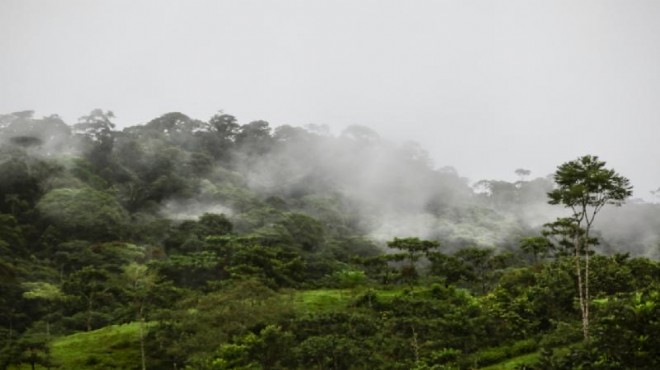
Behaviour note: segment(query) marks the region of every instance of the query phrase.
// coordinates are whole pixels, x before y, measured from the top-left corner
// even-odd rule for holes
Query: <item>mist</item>
[[[30,156],[56,162],[65,172],[45,178],[42,188],[78,187],[91,178],[100,190],[106,181],[113,181],[113,194],[129,212],[136,214],[154,214],[177,222],[196,219],[206,213],[226,214],[243,232],[272,228],[280,222],[283,212],[298,212],[319,219],[329,230],[342,225],[381,244],[396,237],[417,237],[440,241],[447,252],[469,245],[515,251],[522,237],[538,235],[544,224],[567,214],[567,209],[547,204],[547,194],[553,187],[552,178],[530,176],[532,171],[522,170],[517,181],[483,180],[472,184],[454,168],[436,166],[426,150],[417,143],[388,140],[367,126],[351,125],[336,135],[319,126],[296,127],[284,125],[273,128],[265,120],[242,124],[230,114],[217,114],[208,121],[191,118],[181,113],[168,113],[143,124],[114,130],[113,113],[95,110],[70,127],[56,115],[35,119],[31,111],[2,115],[0,135],[3,150],[19,150]],[[594,226],[602,237],[601,248],[606,253],[620,252],[657,257],[660,243],[660,210],[658,204],[636,200],[622,207],[606,207]],[[85,167],[106,166],[100,175],[87,174]]]

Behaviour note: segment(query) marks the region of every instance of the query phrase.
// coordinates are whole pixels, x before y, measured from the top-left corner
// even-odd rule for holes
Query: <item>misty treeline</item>
[[[30,111],[0,115],[0,367],[212,369],[295,368],[341,369],[346,368],[437,369],[472,368],[498,363],[522,354],[538,353],[528,368],[572,368],[586,364],[595,368],[654,368],[658,363],[658,285],[660,281],[660,204],[635,201],[602,210],[590,236],[575,253],[590,256],[590,306],[594,312],[591,339],[582,340],[576,289],[577,274],[569,240],[574,235],[553,220],[569,215],[564,207],[548,204],[548,194],[557,188],[553,176],[531,177],[528,170],[517,169],[518,181],[482,180],[472,186],[451,167],[436,168],[426,152],[414,143],[391,143],[367,127],[350,126],[336,136],[320,125],[271,127],[266,120],[240,124],[234,116],[220,113],[203,122],[180,113],[167,113],[144,124],[117,130],[112,112],[95,110],[70,126],[55,115],[38,118]],[[88,332],[87,343],[95,343],[99,352],[76,356],[73,341],[77,332]],[[126,334],[113,345],[92,339],[123,323]]]

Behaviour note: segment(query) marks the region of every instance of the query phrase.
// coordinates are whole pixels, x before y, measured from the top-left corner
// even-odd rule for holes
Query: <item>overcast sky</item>
[[[275,125],[328,124],[335,134],[350,124],[368,125],[389,140],[418,142],[429,152],[437,167],[452,166],[473,182],[482,179],[515,179],[514,169],[527,168],[537,177],[552,173],[558,164],[585,154],[595,154],[633,182],[637,196],[652,199],[648,192],[660,186],[660,0],[520,1],[387,1],[383,0],[315,1],[184,1],[0,0],[0,114],[34,108],[38,116],[58,113],[69,123],[96,107],[114,111],[121,127],[141,123],[174,110],[204,120],[219,110],[235,115],[242,124],[261,118]]]

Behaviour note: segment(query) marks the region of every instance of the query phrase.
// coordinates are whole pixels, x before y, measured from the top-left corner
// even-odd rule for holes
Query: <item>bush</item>
[[[509,352],[507,347],[496,347],[483,350],[473,355],[468,357],[469,364],[473,364],[481,367],[494,364],[502,361],[510,357],[508,352]]]
[[[512,344],[509,351],[510,356],[513,357],[535,351],[538,349],[538,342],[534,339],[527,339],[519,341]]]
[[[340,288],[354,288],[358,286],[364,285],[366,281],[366,276],[364,272],[359,270],[342,270],[334,273],[332,277],[333,282]]]

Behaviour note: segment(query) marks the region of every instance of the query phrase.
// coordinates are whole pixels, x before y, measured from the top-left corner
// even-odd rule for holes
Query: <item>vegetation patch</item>
[[[140,368],[139,322],[121,325],[113,325],[89,332],[78,333],[55,339],[51,345],[51,353],[54,365],[61,369],[127,369]]]
[[[528,365],[533,364],[537,362],[539,357],[539,353],[534,352],[507,359],[507,360],[485,367],[480,368],[483,370],[513,370],[520,369],[524,365]]]

